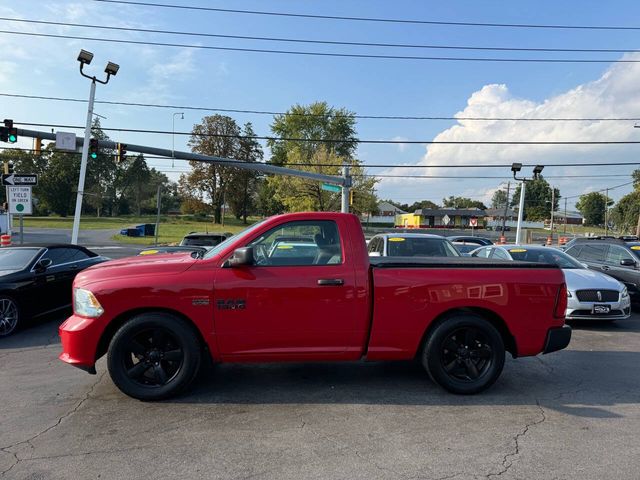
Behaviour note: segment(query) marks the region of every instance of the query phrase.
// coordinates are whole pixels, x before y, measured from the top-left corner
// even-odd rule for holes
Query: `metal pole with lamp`
[[[521,244],[522,240],[521,236],[524,211],[524,204],[526,188],[526,182],[531,180],[526,178],[517,178],[516,174],[522,170],[522,163],[512,163],[511,169],[514,179],[521,182],[521,189],[520,194],[517,226],[516,239],[516,244]],[[535,165],[533,172],[533,180],[537,180],[539,176],[544,168],[542,165]]]
[[[86,173],[91,130],[91,125],[93,117],[93,109],[95,96],[96,82],[103,84],[107,84],[111,76],[115,76],[119,70],[119,66],[109,61],[105,69],[107,76],[106,80],[100,80],[95,77],[85,74],[83,70],[84,66],[90,64],[94,56],[91,52],[83,50],[82,49],[77,59],[80,63],[80,75],[91,80],[91,84],[85,131],[82,149],[81,163],[73,225],[71,243],[78,244],[78,239]]]

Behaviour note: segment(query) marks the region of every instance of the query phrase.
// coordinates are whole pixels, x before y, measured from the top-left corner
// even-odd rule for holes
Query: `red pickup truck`
[[[346,361],[418,359],[435,382],[451,392],[465,394],[480,392],[493,384],[502,371],[506,350],[516,357],[556,351],[569,345],[572,330],[563,324],[567,295],[562,272],[556,266],[469,258],[369,258],[361,226],[356,215],[334,213],[299,213],[270,217],[223,242],[204,255],[178,253],[120,259],[85,270],[76,277],[73,290],[74,314],[61,325],[62,361],[95,374],[95,362],[106,353],[111,380],[127,395],[144,400],[165,399],[185,389],[193,381],[206,354],[216,362]]]

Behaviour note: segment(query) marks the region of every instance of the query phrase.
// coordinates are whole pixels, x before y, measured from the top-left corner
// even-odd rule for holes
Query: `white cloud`
[[[457,123],[434,137],[436,141],[617,141],[640,140],[640,131],[633,128],[633,122],[585,121],[581,122],[489,121],[474,121],[460,119],[466,117],[506,117],[529,118],[568,117],[584,118],[639,117],[640,110],[640,63],[615,63],[598,79],[540,102],[513,96],[505,84],[485,85],[469,97],[466,108],[456,114]],[[508,164],[514,162],[548,165],[553,163],[625,161],[638,160],[638,145],[599,146],[595,145],[462,145],[434,144],[427,147],[426,155],[417,163],[424,166],[445,164],[454,166],[458,164]],[[413,179],[409,182],[405,179],[389,179],[382,182],[381,189],[401,192],[406,196],[412,188],[418,198],[427,184],[434,191],[456,191],[453,181],[446,181],[449,188],[443,188],[442,181]],[[385,172],[389,174],[432,175],[454,174],[467,175],[505,175],[505,180],[509,173],[499,169],[461,169],[422,168],[418,169],[392,169]],[[602,188],[615,182],[623,183],[625,178],[612,180],[604,178],[593,187],[594,179],[559,179],[553,182],[566,188],[566,195]],[[544,171],[547,176],[570,174],[597,174],[605,170],[609,173],[629,173],[632,168],[579,169],[558,167]],[[489,182],[477,180],[476,185],[484,182],[486,194],[490,197]],[[640,60],[639,53],[623,58]],[[501,182],[495,179],[494,185]]]
[[[407,150],[408,144],[406,143],[397,143],[396,146],[399,152],[403,152]],[[396,136],[392,138],[392,141],[397,142],[403,142],[408,140],[408,138],[401,136]]]

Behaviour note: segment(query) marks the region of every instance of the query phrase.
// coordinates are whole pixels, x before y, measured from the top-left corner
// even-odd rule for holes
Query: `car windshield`
[[[217,254],[233,242],[244,239],[249,236],[267,220],[265,219],[250,226],[244,230],[237,234],[230,237],[213,248],[206,253],[203,257],[205,259],[211,258]]]
[[[478,248],[478,244],[469,244],[453,242],[454,247],[461,253],[469,253],[473,251]]]
[[[440,257],[457,257],[461,255],[448,241],[443,238],[423,237],[398,237],[388,237],[388,256],[417,256]]]
[[[18,249],[4,249],[0,250],[0,270],[20,270],[25,268],[33,259],[40,249],[35,248],[31,249],[27,248],[20,248]]]
[[[580,263],[565,253],[551,248],[547,249],[532,249],[524,247],[516,247],[508,249],[509,253],[514,260],[538,263],[545,263],[555,265],[563,269],[584,269],[585,267]]]

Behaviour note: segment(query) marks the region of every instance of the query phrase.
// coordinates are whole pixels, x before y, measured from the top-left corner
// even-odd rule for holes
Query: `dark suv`
[[[640,240],[636,237],[611,238],[607,237],[597,237],[593,238],[580,238],[572,240],[565,252],[590,268],[610,275],[626,285],[632,298],[636,302],[640,301]]]

